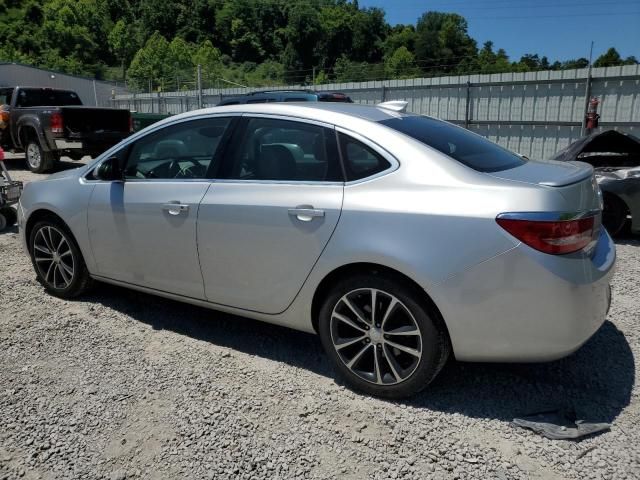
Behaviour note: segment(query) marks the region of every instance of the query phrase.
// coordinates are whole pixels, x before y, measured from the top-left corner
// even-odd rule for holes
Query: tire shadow
[[[608,320],[585,345],[571,356],[555,362],[536,364],[485,364],[450,361],[429,388],[416,396],[399,402],[414,407],[460,414],[470,417],[511,421],[514,417],[558,408],[574,410],[579,418],[600,422],[612,422],[630,402],[635,378],[635,364],[632,351],[623,333]],[[334,374],[316,336],[246,318],[214,311],[122,288],[100,283],[90,296],[82,298],[110,307],[158,330],[167,330],[199,340],[305,369],[316,374],[332,378]]]

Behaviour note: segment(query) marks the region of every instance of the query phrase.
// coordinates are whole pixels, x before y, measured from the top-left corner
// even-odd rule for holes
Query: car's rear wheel
[[[627,220],[627,206],[621,199],[609,193],[605,193],[603,197],[604,207],[602,217],[602,222],[605,227],[611,236],[614,237],[618,235],[623,229]]]
[[[82,255],[74,238],[65,225],[55,219],[39,221],[32,229],[29,240],[29,249],[38,280],[52,294],[62,298],[72,298],[81,294],[90,287],[91,279]]]
[[[400,398],[414,394],[425,388],[435,377],[447,360],[450,346],[445,327],[437,311],[424,300],[415,287],[399,279],[370,274],[354,276],[338,282],[328,295],[320,311],[318,324],[320,337],[324,348],[336,369],[350,386],[373,395],[389,398]]]
[[[54,166],[56,162],[56,155],[52,152],[48,152],[43,150],[38,140],[35,136],[31,136],[27,142],[25,150],[25,156],[28,168],[35,173],[44,173],[50,171]]]

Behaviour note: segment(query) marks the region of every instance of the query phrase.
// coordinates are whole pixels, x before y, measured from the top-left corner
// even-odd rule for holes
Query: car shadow
[[[579,418],[600,422],[612,422],[629,403],[635,379],[635,364],[633,354],[623,333],[608,320],[587,343],[573,355],[558,361],[540,364],[500,364],[449,362],[429,388],[416,396],[400,402],[413,407],[461,414],[469,417],[495,419],[509,421],[518,416],[554,409],[574,410]],[[100,285],[86,300],[95,301],[123,313],[158,330],[167,330],[199,340],[249,354],[288,364],[332,379],[334,374],[316,336],[233,315],[222,313],[105,284]]]

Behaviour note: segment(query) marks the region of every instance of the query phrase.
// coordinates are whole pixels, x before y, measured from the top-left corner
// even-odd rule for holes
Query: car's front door
[[[139,139],[119,153],[123,160],[124,181],[106,182],[98,181],[91,197],[88,214],[88,223],[91,246],[99,276],[141,286],[200,299],[204,298],[203,284],[198,258],[196,232],[196,224],[199,204],[210,186],[209,174],[218,162],[222,141],[232,122],[231,118],[210,117],[186,121],[168,126]]]
[[[198,247],[207,300],[216,303],[266,313],[280,313],[290,305],[318,259],[336,227],[341,211],[343,192],[343,178],[333,128],[313,123],[255,116],[244,119],[237,129],[219,178],[206,193],[200,206],[198,220]]]

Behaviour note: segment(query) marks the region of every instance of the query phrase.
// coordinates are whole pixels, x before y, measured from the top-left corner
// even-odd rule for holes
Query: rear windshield
[[[21,107],[54,106],[81,105],[83,104],[76,93],[72,91],[65,91],[45,89],[20,89],[18,94],[17,105]]]
[[[403,116],[380,121],[380,123],[409,136],[443,153],[465,165],[481,172],[494,172],[514,168],[525,163],[525,159],[510,151],[482,137],[443,121],[421,116]]]

